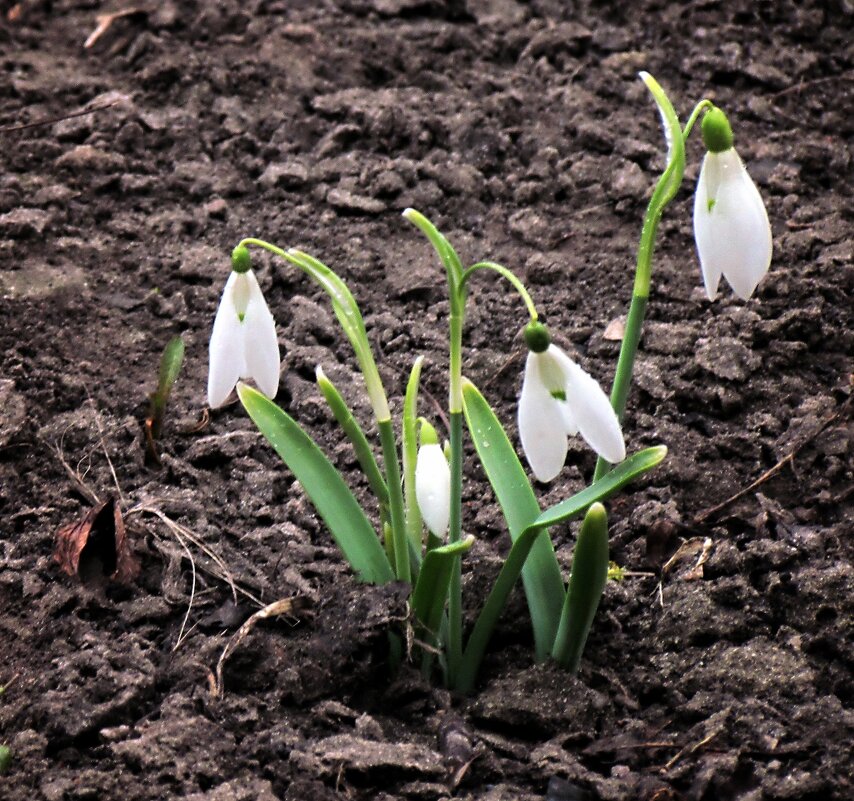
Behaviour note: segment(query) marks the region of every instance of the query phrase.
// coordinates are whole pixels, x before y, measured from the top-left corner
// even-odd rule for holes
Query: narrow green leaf
[[[477,619],[465,648],[456,677],[455,687],[459,692],[467,693],[472,690],[488,643],[509,596],[525,565],[533,546],[538,542],[540,537],[547,536],[543,529],[528,528],[515,540]],[[562,585],[557,599],[558,605],[562,605],[564,593]]]
[[[184,356],[185,346],[182,336],[176,336],[169,341],[162,352],[159,369],[157,390],[150,395],[149,414],[146,424],[147,437],[146,450],[147,458],[159,464],[159,458],[155,441],[159,439],[162,433],[166,405],[172,389],[179,375]]]
[[[182,365],[185,351],[185,344],[181,336],[176,336],[168,342],[161,356],[157,394],[162,397],[165,403],[178,376]]]
[[[461,555],[469,550],[474,542],[474,537],[470,535],[463,540],[435,548],[425,556],[411,600],[412,610],[415,618],[425,629],[429,638],[433,639],[438,634],[448,594],[454,563]]]
[[[593,503],[602,501],[632,481],[658,465],[667,455],[667,446],[655,446],[636,453],[629,457],[604,476],[580,492],[542,512],[537,519],[532,522],[531,527],[551,526],[563,522],[580,513]]]
[[[285,258],[295,264],[318,283],[330,298],[335,314],[354,349],[366,386],[369,397],[376,419],[380,422],[390,419],[386,393],[377,369],[366,331],[363,318],[355,299],[347,286],[339,276],[327,266],[312,256],[295,248],[283,253]]]
[[[418,441],[417,434],[418,398],[421,371],[424,357],[420,355],[414,362],[407,384],[403,408],[402,431],[402,454],[406,531],[411,547],[417,556],[416,565],[420,563],[422,544],[422,519],[415,495],[415,472],[417,460]]]
[[[9,746],[5,745],[0,745],[0,775],[7,773],[12,763],[12,752]]]
[[[534,544],[539,542],[545,530],[544,526],[565,521],[587,509],[591,504],[608,496],[630,481],[656,466],[666,456],[666,448],[660,446],[645,450],[626,460],[606,476],[575,495],[543,513],[531,524],[525,527],[517,537],[477,620],[467,643],[457,677],[456,686],[459,691],[467,692],[472,689],[487,645],[497,622],[516,581],[525,568]],[[562,585],[557,603],[563,607],[565,596]]]
[[[284,411],[258,391],[241,383],[238,387],[238,394],[243,405],[257,426],[298,480],[354,571],[361,580],[370,583],[381,584],[394,580],[394,573],[376,534],[364,512],[339,473],[304,430]]]
[[[501,507],[513,542],[540,516],[540,509],[529,480],[506,433],[485,399],[471,382],[465,380],[463,388],[464,411],[468,427],[481,462]],[[559,622],[564,593],[564,584],[548,532],[543,530],[541,536],[531,544],[531,553],[524,565],[522,576],[534,633],[536,657],[541,660],[550,654]]]
[[[662,188],[659,199],[661,211],[672,200],[681,184],[685,161],[685,143],[678,117],[669,98],[657,81],[649,73],[641,72],[640,77],[652,95],[659,111],[667,145],[667,166],[658,185]]]
[[[400,581],[408,582],[412,580],[410,553],[410,545],[406,535],[404,502],[398,450],[392,420],[388,420],[377,422],[382,447],[386,484],[389,490],[389,505],[393,544],[394,566],[396,578]]]
[[[553,652],[553,657],[573,674],[577,671],[591,627],[607,581],[609,568],[608,525],[605,508],[599,503],[594,503],[589,508],[580,529],[574,551],[568,588]]]
[[[388,488],[366,436],[340,392],[325,374],[319,365],[316,370],[316,379],[322,394],[334,416],[353,446],[357,460],[381,506],[387,508],[389,503]]]
[[[431,243],[439,256],[446,271],[451,289],[452,302],[460,283],[463,271],[462,264],[456,252],[445,237],[429,219],[414,209],[408,208],[403,213],[404,217],[418,227]]]

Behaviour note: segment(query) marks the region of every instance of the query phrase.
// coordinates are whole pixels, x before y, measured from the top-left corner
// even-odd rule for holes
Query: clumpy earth
[[[2,2],[0,97],[0,520],[0,740],[12,750],[0,793],[8,801],[85,799],[247,801],[354,799],[820,801],[852,798],[852,383],[852,8],[849,2],[566,3],[561,0],[275,0],[137,3],[105,23],[95,2]],[[703,294],[690,230],[691,193],[703,147],[692,137],[685,185],[662,222],[650,307],[624,429],[631,449],[664,442],[671,450],[664,465],[610,503],[612,558],[630,573],[608,587],[578,677],[533,660],[523,595],[516,593],[495,635],[476,692],[460,698],[424,681],[412,665],[389,675],[386,635],[406,621],[405,588],[357,585],[296,483],[236,404],[203,417],[208,333],[234,243],[248,235],[307,250],[340,271],[359,300],[396,411],[411,360],[425,354],[423,407],[440,423],[431,400],[445,398],[447,300],[441,270],[429,245],[399,214],[410,205],[433,217],[469,263],[489,257],[519,271],[561,344],[606,385],[611,381],[643,208],[663,162],[658,115],[637,73],[656,74],[683,116],[705,95],[729,111],[739,150],[767,202],[776,245],[771,272],[747,304],[725,291],[711,304]],[[353,357],[320,290],[286,264],[258,255],[256,269],[278,324],[284,359],[279,402],[310,430],[361,494],[356,465],[313,384],[320,362],[370,425]],[[523,357],[521,305],[507,287],[484,275],[472,287],[465,365],[512,431]],[[111,496],[123,512],[138,575],[129,583],[66,576],[51,559],[55,532]],[[464,565],[469,622],[508,548],[506,531],[475,458],[466,465],[465,528],[478,538]],[[186,361],[168,408],[159,466],[145,460],[142,426],[162,347],[176,333],[186,339]],[[538,490],[545,505],[568,495],[590,477],[594,458],[579,440],[559,481]],[[258,607],[293,598],[288,614],[258,624],[216,669],[228,641]],[[567,525],[552,532],[564,569],[571,558],[575,529]]]

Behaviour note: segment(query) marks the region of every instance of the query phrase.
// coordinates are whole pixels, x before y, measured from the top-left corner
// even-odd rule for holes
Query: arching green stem
[[[499,264],[488,261],[476,263],[463,272],[460,281],[460,291],[465,291],[466,285],[471,276],[476,272],[480,270],[490,270],[496,272],[508,281],[515,289],[525,304],[532,323],[538,320],[538,314],[534,303],[530,295],[524,285],[514,273],[507,268]]]
[[[701,114],[708,109],[715,107],[711,100],[707,99],[703,99],[696,105],[688,119],[682,131],[683,140],[686,144],[695,123]]]
[[[262,248],[299,268],[317,282],[330,298],[335,314],[354,349],[377,422],[391,419],[386,394],[375,363],[359,308],[352,294],[342,280],[328,267],[316,259],[301,251],[293,249],[287,251],[263,240],[252,238],[244,238],[238,245],[244,247],[252,245]]]
[[[658,227],[665,208],[675,196],[680,187],[684,176],[685,162],[685,142],[700,114],[713,104],[705,99],[696,105],[683,131],[671,102],[660,85],[648,73],[641,73],[641,77],[658,105],[668,146],[668,163],[656,186],[645,213],[638,250],[634,286],[611,393],[611,404],[621,421],[624,414],[650,292],[652,261]],[[601,457],[597,461],[593,479],[597,480],[610,470],[611,464]]]
[[[463,417],[462,384],[462,336],[465,306],[465,288],[460,286],[463,271],[461,261],[451,245],[431,221],[414,209],[408,208],[403,213],[403,217],[420,229],[434,247],[446,272],[450,305],[449,336],[449,420],[450,452],[449,463],[451,475],[450,512],[448,542],[453,544],[461,541],[462,435]],[[462,656],[462,589],[460,560],[456,560],[452,569],[448,597],[448,620],[446,642],[447,664],[447,682],[453,686]]]
[[[385,390],[375,363],[362,316],[354,297],[340,277],[323,263],[306,253],[295,249],[285,250],[260,239],[246,238],[238,244],[244,247],[251,245],[263,248],[299,268],[320,285],[330,298],[336,317],[354,349],[378,426],[382,448],[391,522],[391,548],[387,548],[392,556],[397,579],[408,582],[411,578],[409,550],[406,537],[403,493],[400,477],[400,462]]]
[[[450,507],[449,544],[461,542],[462,534],[461,504],[462,476],[463,385],[462,370],[462,338],[465,316],[465,307],[469,279],[478,270],[489,270],[497,273],[507,280],[520,295],[533,322],[539,319],[534,303],[521,281],[506,267],[489,261],[479,262],[464,270],[456,253],[448,241],[428,219],[413,209],[407,209],[403,216],[418,227],[432,243],[446,271],[450,303],[449,338],[449,417],[451,486]],[[462,658],[462,606],[460,562],[456,560],[449,585],[447,639],[447,678],[449,686],[455,686]]]

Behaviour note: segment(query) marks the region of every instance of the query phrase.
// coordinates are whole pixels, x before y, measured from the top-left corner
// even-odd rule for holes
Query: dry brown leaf
[[[131,552],[120,507],[113,497],[92,508],[80,519],[59,529],[56,534],[53,558],[68,576],[78,575],[83,582],[100,575],[122,583],[129,583],[139,574],[139,564]]]

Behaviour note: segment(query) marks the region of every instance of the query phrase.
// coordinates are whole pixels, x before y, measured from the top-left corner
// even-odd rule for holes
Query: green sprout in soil
[[[697,104],[683,130],[668,97],[651,75],[640,73],[660,111],[667,143],[667,162],[645,214],[638,251],[633,292],[610,400],[592,376],[554,343],[526,287],[513,271],[487,259],[465,267],[455,249],[428,218],[411,208],[402,213],[431,242],[445,273],[449,302],[448,443],[443,447],[434,424],[418,413],[422,356],[414,360],[398,425],[394,421],[359,306],[343,279],[319,260],[300,250],[282,248],[257,238],[244,238],[232,252],[232,271],[224,291],[211,336],[208,398],[211,408],[223,405],[235,387],[245,410],[300,483],[358,578],[377,585],[397,580],[409,584],[416,654],[425,677],[439,669],[447,686],[464,693],[472,689],[491,636],[515,583],[521,578],[527,600],[536,659],[553,659],[573,673],[577,670],[607,579],[618,576],[610,570],[605,500],[658,465],[667,453],[663,445],[627,453],[621,426],[651,286],[652,258],[659,221],[684,180],[686,142],[696,121],[704,114],[701,129],[707,150],[697,188],[693,225],[707,294],[713,300],[722,275],[741,298],[748,298],[769,267],[771,252],[770,228],[762,201],[736,153],[727,117],[706,99]],[[319,365],[316,378],[321,393],[355,453],[375,500],[371,508],[363,505],[306,430],[273,401],[278,388],[280,360],[274,322],[252,270],[249,247],[263,249],[305,273],[325,291],[358,363],[379,439],[379,454],[340,393]],[[544,511],[506,430],[476,384],[464,375],[463,333],[473,276],[485,272],[509,283],[518,296],[527,319],[523,334],[528,351],[517,415],[520,444],[534,477],[543,484],[558,478],[566,460],[569,436],[579,434],[599,456],[590,484]],[[462,520],[463,432],[467,431],[503,514],[511,540],[510,549],[470,631],[465,631],[461,562],[476,540]],[[567,584],[563,579],[549,531],[577,517],[582,519]],[[252,378],[258,389],[239,381]]]
[[[160,462],[156,443],[161,438],[165,414],[166,404],[180,372],[184,356],[185,345],[182,337],[176,336],[168,342],[162,353],[159,368],[157,389],[149,396],[149,414],[145,421],[146,457],[155,464]]]

